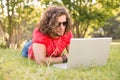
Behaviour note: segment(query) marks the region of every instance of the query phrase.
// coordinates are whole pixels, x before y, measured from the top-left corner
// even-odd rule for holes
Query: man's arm
[[[56,63],[62,63],[63,61],[62,57],[46,57],[46,49],[45,45],[36,43],[33,43],[33,50],[35,58],[35,60],[37,64],[41,64],[42,62],[45,63],[51,63],[49,64]]]
[[[69,53],[69,49],[70,45],[67,45],[66,49],[67,51],[67,53]]]

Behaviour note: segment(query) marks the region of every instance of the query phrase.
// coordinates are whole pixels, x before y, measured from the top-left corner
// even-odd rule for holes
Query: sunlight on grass
[[[62,69],[56,68],[52,66],[38,65],[33,61],[26,58],[23,58],[19,49],[15,50],[11,49],[0,49],[0,80],[119,80],[120,78],[120,60],[120,45],[112,44],[110,48],[110,52],[107,64],[105,66],[99,67],[80,68],[79,68],[63,70],[65,69]]]

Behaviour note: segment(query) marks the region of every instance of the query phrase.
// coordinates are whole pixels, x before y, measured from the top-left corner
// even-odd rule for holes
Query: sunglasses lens
[[[62,23],[63,26],[67,26],[67,22],[60,22],[59,21],[58,26],[61,26]]]
[[[67,26],[67,22],[63,22],[63,26]]]

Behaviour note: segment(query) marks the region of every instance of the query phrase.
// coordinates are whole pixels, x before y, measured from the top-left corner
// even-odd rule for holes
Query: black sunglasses
[[[58,27],[62,25],[61,24],[64,26],[67,26],[68,22],[66,21],[64,22],[58,22]]]

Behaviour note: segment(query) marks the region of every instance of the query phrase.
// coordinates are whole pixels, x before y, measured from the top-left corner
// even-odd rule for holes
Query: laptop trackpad
[[[53,64],[53,66],[65,69],[67,68],[67,63],[61,63],[57,64]]]

